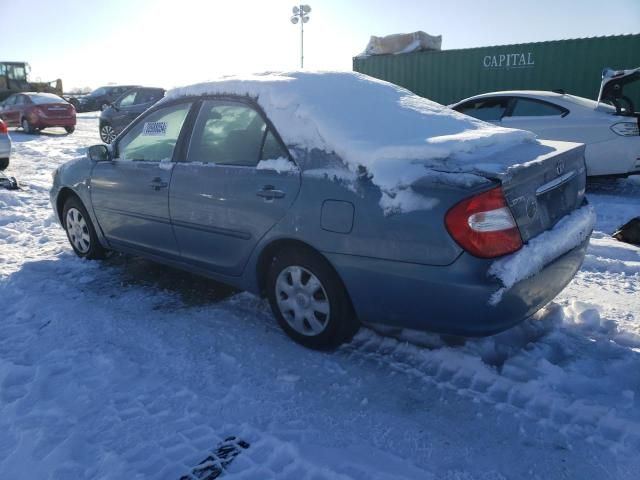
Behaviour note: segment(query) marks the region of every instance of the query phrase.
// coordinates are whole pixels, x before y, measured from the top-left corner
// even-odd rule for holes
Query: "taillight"
[[[8,129],[6,124],[1,120],[0,121],[0,133],[2,134],[6,134],[8,133]]]
[[[514,252],[522,247],[522,240],[516,223],[508,207],[501,186],[461,201],[449,210],[445,217],[445,224],[450,234],[461,247],[473,255],[482,258],[492,258]]]

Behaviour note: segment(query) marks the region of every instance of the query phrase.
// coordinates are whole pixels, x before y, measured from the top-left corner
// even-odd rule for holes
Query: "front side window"
[[[561,116],[567,111],[560,107],[544,102],[518,98],[511,114],[512,117],[545,116]]]
[[[134,91],[126,95],[119,100],[118,105],[120,107],[127,107],[135,104],[135,103],[137,92]]]
[[[456,111],[484,121],[499,121],[504,115],[507,109],[509,101],[508,97],[497,97],[491,98],[478,99],[467,102],[455,108]]]
[[[118,160],[129,161],[171,161],[180,132],[192,103],[181,103],[159,109],[148,115],[135,124],[132,129],[127,132],[119,142],[117,148]]]
[[[254,166],[258,163],[266,129],[266,125],[260,114],[252,108],[246,105],[238,103],[222,103],[214,101],[204,101],[195,124],[192,138],[190,144],[187,160],[194,162],[212,162],[218,164],[244,166]]]

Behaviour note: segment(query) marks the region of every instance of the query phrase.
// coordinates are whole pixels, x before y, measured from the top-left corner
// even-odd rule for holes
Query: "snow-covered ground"
[[[587,194],[599,217],[584,266],[564,292],[535,318],[497,337],[445,344],[439,337],[407,331],[378,333],[364,328],[350,344],[333,353],[319,353],[297,346],[279,330],[265,301],[204,279],[134,258],[116,255],[103,262],[82,261],[74,255],[49,206],[50,171],[98,141],[96,114],[81,114],[74,135],[53,131],[31,137],[13,130],[14,152],[9,172],[20,179],[22,191],[0,193],[0,479],[179,479],[209,455],[227,437],[234,436],[250,444],[229,464],[224,479],[443,479],[447,480],[558,479],[636,479],[640,465],[640,249],[609,238],[614,228],[640,213],[640,178],[592,183]]]

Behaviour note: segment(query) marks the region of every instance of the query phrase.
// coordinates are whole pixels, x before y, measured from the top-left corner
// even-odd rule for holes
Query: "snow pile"
[[[299,171],[298,170],[297,166],[288,159],[283,157],[275,159],[270,159],[262,160],[256,165],[256,169],[261,170],[274,170],[278,173],[283,173]]]
[[[525,142],[535,142],[533,133],[518,130],[501,128],[461,114],[441,105],[416,95],[401,87],[357,73],[347,72],[292,72],[241,77],[224,77],[218,80],[175,89],[169,92],[163,101],[189,96],[224,94],[248,96],[254,98],[267,114],[288,146],[335,152],[352,172],[359,172],[363,167],[383,193],[382,203],[388,202],[404,189],[404,198],[418,195],[410,189],[411,184],[428,173],[429,169],[451,171],[476,171],[475,162],[479,157],[485,158]],[[497,159],[505,168],[514,163],[513,157],[506,156]]]
[[[503,282],[504,287],[498,290],[491,298],[489,302],[493,306],[500,302],[504,293],[518,282],[534,275],[550,262],[579,245],[591,234],[596,220],[595,210],[591,206],[587,205],[573,212],[562,219],[551,229],[535,237],[514,254],[501,258],[493,263],[489,271],[489,275],[495,276]]]

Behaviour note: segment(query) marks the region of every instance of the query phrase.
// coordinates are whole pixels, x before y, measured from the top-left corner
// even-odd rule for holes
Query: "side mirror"
[[[88,156],[91,161],[96,162],[111,161],[112,157],[110,149],[106,145],[102,144],[97,144],[99,145],[94,145],[88,148]]]

